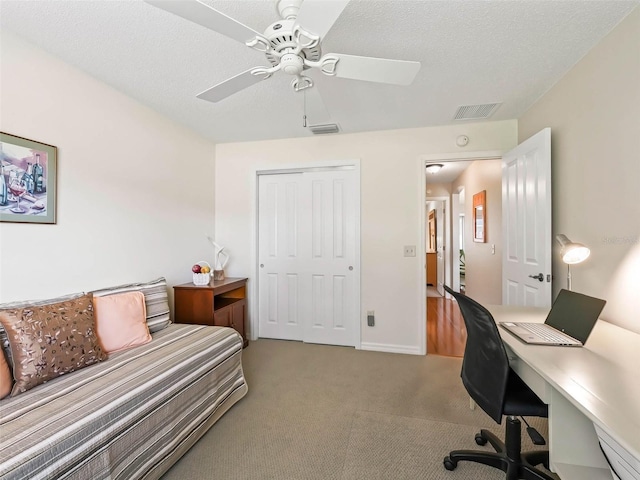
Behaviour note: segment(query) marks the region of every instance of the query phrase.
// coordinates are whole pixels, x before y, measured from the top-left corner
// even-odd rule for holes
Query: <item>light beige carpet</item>
[[[473,439],[479,428],[488,428],[502,436],[504,430],[479,409],[470,410],[468,397],[460,382],[461,359],[430,355],[425,357],[354,350],[350,348],[315,345],[263,339],[250,344],[243,352],[243,364],[250,392],[217,422],[208,433],[165,475],[164,480],[235,479],[327,479],[364,479],[491,480],[504,479],[504,474],[489,467],[461,462],[453,473],[445,470],[441,462],[451,449],[478,448]],[[533,424],[546,436],[546,420],[531,418]],[[533,448],[528,437],[523,435],[523,450]]]

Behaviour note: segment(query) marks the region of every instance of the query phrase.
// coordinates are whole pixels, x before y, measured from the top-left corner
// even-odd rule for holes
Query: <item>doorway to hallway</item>
[[[501,177],[500,172],[500,152],[470,152],[459,157],[440,158],[435,156],[423,157],[424,167],[435,162],[442,166],[435,175],[425,169],[424,184],[424,194],[425,286],[424,308],[425,316],[425,346],[428,354],[462,357],[466,341],[466,329],[457,303],[444,292],[443,285],[447,285],[457,291],[466,290],[467,281],[473,262],[467,262],[467,246],[473,251],[476,267],[476,284],[488,259],[493,263],[501,257],[491,252],[491,244],[480,247],[474,244],[472,237],[473,228],[469,225],[472,210],[470,193],[490,188],[492,195],[500,192]],[[493,227],[499,225],[500,208],[495,206],[496,199],[492,197]],[[492,230],[492,241],[499,243],[496,232]],[[435,232],[431,220],[438,213],[439,217],[435,223]],[[436,263],[431,257],[440,257],[440,263]],[[432,286],[441,292],[440,296]]]

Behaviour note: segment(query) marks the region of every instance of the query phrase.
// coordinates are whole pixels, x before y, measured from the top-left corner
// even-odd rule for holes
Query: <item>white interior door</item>
[[[551,230],[551,168],[550,129],[546,128],[528,139],[503,156],[502,181],[503,249],[503,304],[510,305],[550,307],[552,299],[551,278],[552,239]]]
[[[260,175],[259,180],[258,238],[259,280],[259,337],[293,340],[303,340],[303,313],[300,296],[303,291],[303,276],[300,271],[300,260],[303,254],[302,250],[305,246],[300,237],[303,211],[300,204],[303,174],[288,174],[284,175]]]
[[[259,313],[259,337],[299,340],[312,343],[355,346],[356,328],[359,317],[359,288],[357,263],[358,247],[357,213],[359,208],[359,195],[356,170],[313,171],[296,174],[260,175],[259,180]]]
[[[445,279],[445,252],[446,246],[445,241],[445,205],[443,201],[438,201],[436,204],[436,235],[437,257],[437,274],[436,289],[441,296],[445,295],[444,287]]]
[[[354,345],[354,328],[359,316],[355,292],[357,272],[355,268],[356,248],[356,226],[355,171],[340,171],[316,172],[305,174],[307,189],[305,214],[306,229],[311,234],[306,237],[309,250],[306,260],[305,271],[309,272],[310,287],[308,293],[309,321],[305,323],[306,327],[304,341],[308,342],[341,345]]]

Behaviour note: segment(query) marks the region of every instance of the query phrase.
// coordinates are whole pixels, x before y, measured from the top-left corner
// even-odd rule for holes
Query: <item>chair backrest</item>
[[[467,330],[467,338],[461,374],[463,384],[469,394],[482,409],[498,423],[501,423],[507,383],[510,369],[507,354],[496,324],[490,312],[479,303],[468,297],[454,291],[445,285],[445,290],[456,298]]]

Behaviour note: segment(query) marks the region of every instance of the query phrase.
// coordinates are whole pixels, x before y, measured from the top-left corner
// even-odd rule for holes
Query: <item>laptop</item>
[[[544,323],[510,322],[499,322],[500,326],[527,344],[551,345],[560,346],[583,346],[597,322],[599,316],[607,301],[568,290],[562,289],[554,302],[550,311]]]

